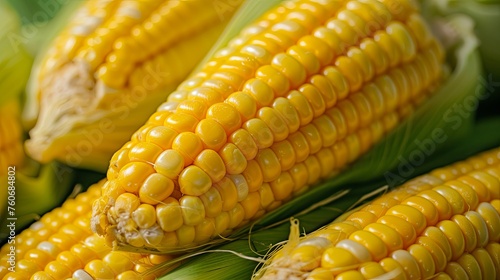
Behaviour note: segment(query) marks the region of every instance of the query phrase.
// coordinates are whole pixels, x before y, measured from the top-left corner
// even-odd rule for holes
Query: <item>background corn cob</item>
[[[28,108],[36,108],[36,113],[29,112],[28,120],[38,118],[35,126],[30,132],[30,137],[26,145],[28,153],[37,160],[44,162],[57,159],[73,166],[79,166],[102,171],[113,154],[147,118],[205,54],[224,27],[237,5],[228,0],[218,1],[232,8],[221,13],[211,1],[119,1],[93,0],[86,2],[61,34],[56,38],[32,76],[31,89]]]
[[[442,71],[443,51],[418,14],[417,8],[406,1],[396,1],[397,11],[385,1],[288,1],[267,13],[259,20],[245,29],[198,72],[180,86],[126,145],[113,156],[102,198],[95,202],[92,226],[97,233],[133,246],[164,250],[192,247],[247,223],[276,208],[320,179],[331,176],[356,159],[393,127],[432,91],[443,76]],[[148,220],[140,225],[129,218],[146,216]],[[153,234],[143,235],[144,228]]]
[[[165,272],[165,269],[148,272],[153,266],[170,259],[172,256],[133,253],[129,252],[117,252],[107,245],[104,240],[91,232],[89,224],[90,220],[90,211],[92,203],[100,194],[104,180],[89,187],[87,191],[78,195],[73,199],[66,200],[63,205],[42,216],[40,220],[36,222],[16,236],[16,249],[15,272],[9,272],[10,244],[5,244],[0,250],[0,279],[64,279],[68,278],[79,279],[154,279]]]
[[[396,189],[353,212],[346,214],[337,221],[299,240],[299,226],[292,226],[289,242],[273,256],[272,261],[256,277],[264,279],[369,279],[380,277],[402,279],[439,277],[436,279],[482,279],[487,278],[496,279],[499,272],[500,210],[500,147],[466,160],[433,171],[428,174],[409,181]]]
[[[24,155],[22,140],[23,136],[22,134],[23,130],[21,126],[20,117],[20,110],[18,101],[14,99],[5,103],[0,106],[0,177],[2,178],[7,175],[9,166],[17,168],[19,170],[22,166]]]

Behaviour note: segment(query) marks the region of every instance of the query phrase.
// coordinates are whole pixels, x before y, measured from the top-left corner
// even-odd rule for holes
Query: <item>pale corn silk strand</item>
[[[221,235],[226,236],[239,227],[245,226],[294,197],[299,195],[321,180],[333,176],[365,152],[425,100],[444,78],[442,70],[443,51],[408,1],[398,1],[401,10],[395,11],[384,1],[367,0],[359,2],[292,1],[268,12],[263,19],[248,27],[199,71],[180,86],[150,119],[113,158],[108,173],[109,182],[103,189],[103,195],[93,207],[92,229],[112,241],[148,250],[165,252],[193,248]],[[127,220],[139,208],[149,208],[150,218],[144,229]],[[349,24],[366,24],[365,20],[377,22],[379,26],[363,41],[365,34]],[[271,125],[273,120],[282,122],[281,126]],[[373,18],[370,9],[381,19]],[[142,235],[147,231],[155,234]],[[348,15],[357,20],[350,21]]]
[[[430,279],[436,277],[440,279],[458,278],[461,272],[471,275],[493,276],[499,272],[493,268],[498,265],[500,252],[498,248],[500,236],[500,147],[433,171],[428,174],[413,179],[369,204],[339,217],[335,222],[316,231],[308,236],[298,239],[298,222],[292,222],[290,237],[288,243],[282,247],[280,251],[271,253],[267,263],[256,272],[255,279],[318,279],[333,279],[332,274],[341,277],[362,277],[370,279],[404,279],[404,273],[407,277],[419,275],[424,279]],[[366,261],[373,259],[332,267],[321,267],[320,262],[327,249],[343,242],[349,236],[350,232],[343,232],[342,223],[346,226],[359,224],[358,229],[374,228],[372,223],[376,220],[362,220],[359,213],[378,213],[379,221],[384,220],[385,210],[392,213],[399,205],[421,209],[420,219],[412,215],[413,220],[424,219],[423,224],[428,228],[420,228],[405,247],[412,254],[405,253],[400,249],[395,248],[373,264],[371,276]],[[294,250],[306,245],[325,246],[316,255],[302,258]],[[358,248],[351,247],[351,254],[370,254],[366,248],[373,249],[358,239]],[[403,264],[399,265],[394,261],[401,262],[406,254],[406,261],[415,264],[407,271]],[[385,223],[396,229],[401,225]],[[387,257],[394,259],[391,267]],[[454,231],[460,235],[451,239]],[[465,267],[467,258],[472,261]],[[437,215],[445,217],[441,220]],[[379,266],[384,262],[385,267]],[[412,227],[419,227],[415,223]],[[378,266],[379,272],[374,268]],[[308,260],[313,263],[304,262]]]

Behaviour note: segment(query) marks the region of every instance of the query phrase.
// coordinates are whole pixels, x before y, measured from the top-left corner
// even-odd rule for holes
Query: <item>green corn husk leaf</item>
[[[481,123],[475,123],[476,108],[479,101],[488,98],[490,92],[485,91],[486,79],[482,73],[482,67],[477,40],[473,32],[473,24],[469,17],[455,15],[442,19],[439,24],[446,24],[444,30],[452,31],[450,44],[454,47],[449,53],[449,61],[453,68],[451,75],[441,88],[407,120],[363,157],[338,176],[319,184],[306,193],[290,201],[253,224],[236,232],[227,239],[237,240],[219,247],[211,246],[202,249],[227,250],[241,255],[237,257],[230,253],[218,252],[199,253],[204,251],[193,252],[193,257],[187,256],[161,265],[168,266],[180,260],[182,264],[160,279],[249,279],[257,263],[244,257],[254,258],[258,256],[249,245],[249,229],[253,232],[250,236],[252,246],[262,254],[269,248],[268,244],[275,244],[286,239],[289,216],[299,217],[300,212],[308,212],[300,220],[306,232],[319,228],[339,214],[330,209],[346,209],[365,194],[373,192],[385,185],[391,189],[406,180],[440,166],[451,163],[483,150],[500,145],[500,133],[498,129],[500,122],[500,117],[486,119]],[[326,198],[343,192],[348,191],[340,200],[329,201],[326,207],[321,202]],[[237,29],[242,25],[236,16],[230,28]],[[319,205],[319,209],[310,209],[311,205]],[[240,11],[244,16],[246,11]]]
[[[9,228],[6,226],[13,221],[15,222],[15,231],[19,232],[44,214],[62,203],[68,196],[71,192],[74,183],[73,179],[75,174],[73,170],[68,167],[58,163],[53,163],[45,165],[41,165],[33,161],[29,161],[21,168],[17,167],[15,170],[14,181],[8,180],[7,176],[0,177],[0,200],[2,205],[0,211],[0,244],[4,243],[9,235]],[[14,185],[14,193],[9,194],[7,190],[11,190]],[[12,194],[12,198],[7,197]],[[7,201],[11,203],[4,203]],[[10,185],[11,189],[8,189]]]
[[[0,1],[0,18],[2,19],[0,22],[0,106],[13,98],[19,98],[20,94],[24,89],[27,82],[32,63],[32,57],[27,52],[23,45],[18,43],[17,39],[19,36],[21,25],[20,19],[15,11],[4,1]]]
[[[500,26],[500,1],[496,0],[441,0],[434,2],[429,2],[428,4],[434,7],[440,13],[445,15],[456,14],[465,14],[469,16],[474,20],[475,26],[474,31],[480,42],[479,50],[480,50],[484,66],[486,70],[487,74],[492,74],[491,80],[496,81],[500,81],[500,48],[498,47],[500,44],[500,37],[494,34],[498,34],[498,29]]]

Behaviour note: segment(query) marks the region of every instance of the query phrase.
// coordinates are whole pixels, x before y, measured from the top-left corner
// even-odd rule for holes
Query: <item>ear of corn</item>
[[[417,8],[405,1],[397,3],[400,9],[397,14],[383,1],[352,2],[289,1],[269,11],[260,19],[246,28],[197,72],[179,87],[150,119],[112,159],[102,197],[94,205],[92,225],[95,232],[129,245],[164,251],[190,248],[220,235],[225,235],[285,203],[295,195],[302,193],[319,180],[334,175],[365,152],[431,94],[443,77],[443,51],[417,12]],[[141,205],[153,205],[155,210],[148,223],[154,235],[146,237],[140,233],[138,223],[128,223],[129,217],[143,215],[135,212]],[[377,22],[366,30],[367,22]]]
[[[1,255],[0,262],[0,279],[35,279],[56,280],[70,278],[79,280],[88,279],[154,279],[165,272],[165,269],[149,271],[154,266],[171,258],[171,256],[163,255],[155,255],[125,252],[117,252],[107,245],[104,240],[91,232],[89,224],[90,220],[90,210],[93,202],[100,194],[104,180],[89,187],[87,191],[67,200],[59,207],[44,215],[27,229],[16,236],[15,251],[16,255],[15,262],[15,272],[10,270],[9,256],[11,244],[5,244],[0,250]]]
[[[345,214],[341,219],[299,240],[298,235],[299,226],[291,227],[297,233],[291,233],[289,243],[274,255],[260,279],[368,279],[379,277],[397,279],[441,277],[460,279],[459,275],[468,275],[469,279],[481,279],[488,277],[495,279],[498,272],[498,243],[500,239],[500,147],[464,161],[434,170],[428,174],[411,180],[394,190],[353,212]]]
[[[38,120],[26,145],[28,153],[37,160],[45,162],[55,159],[71,165],[102,171],[112,155],[148,117],[174,88],[191,70],[209,49],[238,5],[228,1],[218,1],[232,8],[221,15],[211,1],[118,1],[92,0],[85,3],[68,25],[54,41],[32,76],[32,92],[30,102],[36,104]]]
[[[17,100],[11,100],[0,106],[0,179],[8,175],[9,167],[20,168],[22,167],[24,156],[24,152],[22,144],[23,130],[20,121],[20,108]]]

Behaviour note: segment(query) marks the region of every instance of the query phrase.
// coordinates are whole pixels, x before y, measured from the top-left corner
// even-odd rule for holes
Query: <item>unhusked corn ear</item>
[[[15,273],[9,270],[9,260],[10,244],[5,244],[0,250],[2,256],[0,260],[0,279],[48,279],[55,280],[71,278],[79,280],[88,279],[154,279],[167,270],[148,272],[147,270],[162,262],[169,260],[171,256],[112,251],[111,247],[107,245],[104,239],[91,232],[89,224],[90,220],[90,211],[93,201],[99,197],[104,180],[89,187],[87,191],[78,195],[74,198],[66,200],[63,205],[42,216],[40,220],[36,222],[16,236],[16,249]]]
[[[292,225],[289,242],[276,253],[256,276],[260,279],[379,279],[429,279],[435,277],[439,279],[496,279],[500,274],[498,263],[498,248],[500,237],[500,148],[496,148],[457,163],[432,171],[428,174],[413,179],[355,211],[346,214],[332,223],[302,238],[298,238],[298,224]]]
[[[211,1],[119,0],[115,1],[101,0],[91,0],[82,5],[75,17],[54,41],[32,78],[32,95],[30,100],[38,110],[32,118],[38,118],[27,142],[27,152],[38,161],[47,162],[56,159],[70,164],[102,171],[114,152],[127,141],[135,130],[140,127],[168,95],[192,70],[210,48],[239,4],[233,1],[223,0],[218,2],[232,7],[222,16]]]
[[[410,16],[401,21],[383,1],[328,1],[300,0],[284,2],[247,27],[177,89],[150,119],[112,159],[108,171],[108,182],[101,198],[94,204],[92,226],[94,231],[118,242],[160,251],[189,248],[229,232],[270,211],[303,192],[320,180],[336,174],[360,156],[392,129],[407,115],[407,111],[422,102],[443,79],[443,50],[416,11],[397,0]],[[155,206],[156,214],[147,218],[163,239],[159,242],[135,242],[139,228],[125,221],[145,204]],[[155,192],[148,196],[144,190],[167,188],[168,197],[158,196]],[[372,17],[382,19],[371,29],[365,29]],[[129,208],[120,207],[126,201]]]
[[[10,101],[0,107],[0,177],[8,175],[9,167],[20,169],[25,158],[22,141],[23,133],[20,121],[20,110],[17,101]]]

